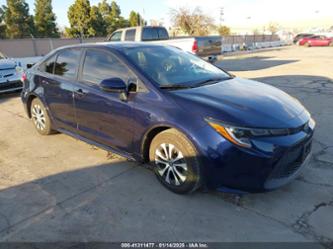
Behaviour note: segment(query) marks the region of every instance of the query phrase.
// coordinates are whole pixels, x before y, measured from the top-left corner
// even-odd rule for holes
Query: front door
[[[123,63],[107,50],[99,49],[86,49],[79,78],[79,81],[75,87],[74,92],[75,107],[78,126],[78,133],[82,136],[99,143],[113,148],[120,151],[127,152],[131,150],[133,135],[133,111],[131,105],[131,101],[124,101],[119,98],[119,93],[112,93],[101,90],[99,86],[102,80],[116,77],[123,79],[126,84],[133,75]]]

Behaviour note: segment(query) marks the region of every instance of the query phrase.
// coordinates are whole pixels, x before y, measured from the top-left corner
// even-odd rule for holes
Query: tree
[[[142,19],[139,13],[135,12],[136,11],[132,11],[130,12],[129,21],[129,26],[133,27],[134,26],[140,26],[142,21]]]
[[[52,9],[52,0],[36,0],[35,3],[35,14],[34,19],[35,23],[36,35],[40,37],[59,37],[59,33],[56,24],[56,17]]]
[[[259,29],[257,28],[256,28],[252,30],[253,35],[259,35],[260,33]]]
[[[120,8],[115,1],[111,1],[111,5],[105,0],[102,1],[102,2],[98,4],[98,7],[106,25],[106,30],[108,34],[110,34],[114,31],[119,28],[125,27],[129,25],[128,21],[124,19],[121,15],[121,11]]]
[[[33,17],[29,13],[29,7],[25,0],[7,0],[7,6],[3,6],[3,13],[4,21],[6,25],[6,37],[11,38],[22,38],[34,35],[34,28]]]
[[[276,23],[271,22],[271,24],[270,22],[267,28],[271,33],[272,35],[276,34],[279,29],[279,25]]]
[[[96,37],[97,36],[104,36],[107,34],[106,29],[106,24],[101,13],[100,12],[99,8],[96,6],[92,6],[91,8],[90,15],[92,28],[94,29]]]
[[[171,18],[174,26],[178,27],[185,33],[191,35],[199,35],[201,36],[209,34],[210,30],[214,28],[215,27],[213,18],[207,15],[203,14],[202,10],[198,7],[196,8],[192,11],[187,8],[183,7],[183,8],[176,9],[172,9],[171,12]]]
[[[95,30],[93,29],[92,24],[90,13],[91,13],[91,8],[89,0],[76,0],[73,5],[70,6],[67,15],[68,13],[69,24],[70,22],[70,28],[66,28],[66,34],[71,37],[79,37],[83,38],[86,37],[95,36],[96,34]]]
[[[218,27],[218,32],[220,35],[221,36],[226,36],[231,34],[231,31],[229,27],[227,26],[222,25]]]
[[[6,26],[4,22],[3,23],[4,17],[4,13],[5,13],[3,8],[1,6],[0,8],[0,39],[2,39],[6,38]]]

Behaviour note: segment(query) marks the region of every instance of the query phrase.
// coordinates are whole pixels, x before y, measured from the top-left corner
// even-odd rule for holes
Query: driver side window
[[[133,75],[126,66],[122,63],[114,56],[107,52],[103,50],[90,49],[86,51],[84,62],[83,66],[81,79],[86,82],[93,84],[100,84],[102,80],[112,78],[119,78],[123,80],[127,85],[129,79],[133,78]]]

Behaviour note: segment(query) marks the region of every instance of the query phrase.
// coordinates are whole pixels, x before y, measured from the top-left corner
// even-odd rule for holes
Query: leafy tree
[[[69,7],[68,13],[67,13],[70,25],[70,28],[66,28],[66,32],[68,36],[73,37],[80,37],[82,38],[87,37],[94,36],[97,34],[96,33],[91,24],[92,24],[90,15],[91,11],[91,8],[89,0],[76,0],[74,4]]]
[[[7,6],[3,6],[4,17],[4,21],[6,25],[6,37],[11,38],[22,38],[34,35],[34,28],[33,17],[29,13],[29,7],[25,0],[7,0]]]
[[[205,15],[199,7],[196,8],[192,11],[189,9],[185,7],[177,9],[172,9],[171,12],[171,17],[173,24],[175,27],[179,27],[185,34],[194,35],[200,35],[200,36],[209,34],[210,30],[214,28],[215,27],[213,18],[207,15]]]
[[[98,4],[98,7],[102,16],[104,20],[105,21],[107,34],[111,34],[114,31],[119,28],[125,27],[129,25],[128,21],[121,16],[121,12],[120,8],[116,2],[114,1],[111,2],[111,6],[106,0],[103,0],[102,2]]]
[[[2,39],[6,38],[6,27],[4,21],[3,23],[4,17],[4,13],[5,13],[3,8],[1,6],[0,8],[0,39]]]
[[[35,14],[34,18],[35,24],[36,34],[40,37],[59,37],[59,33],[55,22],[56,18],[55,14],[53,13],[52,6],[52,0],[36,0],[35,3]]]
[[[131,10],[129,17],[129,26],[133,27],[134,26],[139,26],[141,25],[143,20],[141,16],[138,12],[132,11]]]
[[[218,29],[218,33],[222,36],[226,36],[231,34],[231,31],[229,27],[227,26],[221,25],[223,26],[219,26]]]
[[[98,7],[96,6],[92,6],[91,8],[90,15],[92,28],[94,29],[96,37],[97,36],[104,36],[107,34],[106,29],[106,24],[100,11]]]
[[[271,22],[271,24],[270,22],[267,28],[271,33],[272,35],[276,34],[279,29],[280,29],[279,24]]]

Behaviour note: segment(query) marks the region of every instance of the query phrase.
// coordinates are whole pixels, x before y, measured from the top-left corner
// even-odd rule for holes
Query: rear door
[[[131,105],[132,101],[122,101],[119,97],[119,93],[112,93],[101,90],[99,86],[102,80],[117,77],[123,79],[125,83],[129,82],[134,76],[130,71],[123,63],[107,50],[90,48],[85,51],[80,72],[79,81],[75,88],[75,106],[78,125],[78,131],[80,135],[89,139],[123,152],[129,152],[132,146],[133,130],[133,113]]]
[[[56,126],[59,128],[63,128],[70,131],[75,132],[77,127],[73,102],[73,84],[77,78],[78,67],[80,59],[81,51],[80,49],[73,48],[62,50],[48,60],[44,63],[45,72],[40,75],[40,82],[43,87],[44,91],[45,100],[49,108],[50,113]]]

